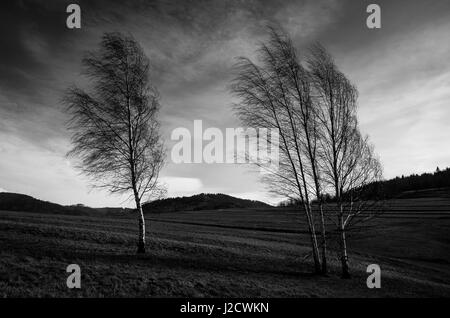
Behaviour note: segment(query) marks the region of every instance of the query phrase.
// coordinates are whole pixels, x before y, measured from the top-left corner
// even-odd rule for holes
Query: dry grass
[[[126,217],[93,217],[0,211],[0,296],[7,297],[177,297],[251,297],[396,297],[400,296],[415,297],[450,296],[449,252],[450,242],[449,236],[450,222],[448,210],[439,208],[439,213],[430,218],[412,214],[405,218],[411,209],[404,209],[402,216],[386,215],[364,231],[354,235],[350,245],[353,276],[351,280],[339,279],[339,267],[334,254],[330,255],[332,272],[326,277],[311,275],[311,260],[303,260],[303,255],[308,252],[308,239],[302,231],[302,219],[294,212],[281,212],[276,210],[252,211],[237,210],[184,212],[148,216],[148,253],[144,256],[134,255],[137,221]],[[66,266],[72,263],[80,264],[82,272],[82,290],[69,290],[66,286]],[[382,288],[377,291],[366,288],[366,265],[378,263],[382,269]],[[418,206],[409,200],[402,203]]]

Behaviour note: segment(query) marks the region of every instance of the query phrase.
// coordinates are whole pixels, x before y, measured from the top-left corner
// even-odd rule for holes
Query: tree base
[[[328,267],[326,259],[322,259],[322,261],[321,274],[326,276],[328,273]]]
[[[140,242],[138,243],[137,254],[145,254],[145,244],[143,242]]]
[[[341,278],[344,279],[350,279],[351,277],[350,273],[346,272],[345,272],[341,274]]]

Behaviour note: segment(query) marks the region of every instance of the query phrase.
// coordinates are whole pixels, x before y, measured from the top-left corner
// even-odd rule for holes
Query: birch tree
[[[319,140],[321,127],[320,123],[317,119],[317,106],[312,96],[312,91],[311,78],[308,70],[304,68],[299,57],[296,49],[288,35],[282,29],[269,27],[270,38],[268,44],[261,47],[265,57],[265,63],[270,66],[272,77],[276,79],[276,89],[281,92],[284,107],[291,118],[290,123],[293,134],[294,144],[303,157],[305,162],[304,167],[305,175],[304,179],[305,189],[305,199],[312,215],[313,211],[311,205],[313,199],[317,199],[321,229],[322,273],[327,273],[327,249],[326,226],[323,208],[322,196],[321,175],[318,163]]]
[[[322,173],[322,180],[324,192],[330,191],[336,202],[335,207],[329,206],[331,212],[335,214],[334,222],[338,235],[342,273],[342,277],[346,278],[350,277],[347,244],[347,232],[352,225],[377,214],[382,209],[376,200],[364,200],[362,194],[368,185],[380,180],[382,176],[382,167],[367,136],[363,136],[359,130],[357,116],[357,89],[336,66],[332,57],[321,44],[314,44],[309,51],[308,65],[313,92],[317,120],[321,128],[319,132],[319,168]]]
[[[285,74],[290,60],[283,55],[286,51],[280,50],[277,46],[276,33],[272,33],[271,41],[260,46],[259,53],[259,65],[244,57],[239,58],[235,66],[236,76],[231,86],[233,93],[241,100],[233,106],[235,112],[245,126],[254,127],[274,128],[278,130],[280,138],[279,147],[279,164],[278,169],[270,171],[264,179],[271,187],[272,192],[278,193],[301,202],[303,207],[302,212],[305,216],[311,243],[311,253],[313,257],[315,272],[319,273],[322,271],[318,249],[314,218],[311,206],[311,197],[310,182],[308,182],[308,159],[303,150],[303,142],[304,132],[299,124],[299,119],[296,115],[297,102],[293,97]]]
[[[67,156],[76,159],[79,170],[91,178],[93,186],[107,189],[111,193],[127,194],[134,199],[139,223],[137,246],[137,253],[145,253],[145,220],[142,207],[143,200],[160,195],[165,191],[158,182],[159,173],[164,161],[164,149],[159,132],[159,125],[157,117],[160,106],[157,90],[151,85],[149,77],[150,63],[139,44],[130,36],[125,36],[119,33],[107,33],[103,35],[99,50],[88,53],[82,61],[84,74],[90,79],[91,90],[87,91],[76,87],[67,89],[64,99],[70,117],[68,128],[72,134],[73,147]]]

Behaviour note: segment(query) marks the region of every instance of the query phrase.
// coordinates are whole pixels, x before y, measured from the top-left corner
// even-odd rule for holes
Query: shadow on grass
[[[213,250],[187,251],[179,251],[170,248],[164,249],[159,246],[148,245],[146,254],[137,254],[132,252],[128,253],[119,248],[117,252],[111,251],[100,251],[96,250],[90,251],[88,246],[83,246],[75,250],[62,246],[57,241],[50,243],[17,241],[11,238],[5,244],[6,249],[17,254],[34,258],[38,260],[43,258],[72,263],[99,263],[95,265],[122,265],[126,267],[132,266],[138,269],[159,269],[186,270],[194,272],[205,272],[221,274],[225,273],[230,274],[269,274],[293,278],[297,277],[308,278],[318,277],[312,270],[312,265],[308,262],[302,262],[295,258],[287,259],[255,255],[245,256],[245,250],[240,254],[228,251],[220,251],[219,256]]]
[[[135,266],[143,268],[155,268],[179,270],[186,270],[196,272],[205,272],[226,273],[231,274],[235,273],[246,274],[267,274],[293,277],[312,278],[318,276],[310,271],[311,265],[306,263],[294,262],[287,262],[285,261],[281,264],[270,260],[259,258],[251,260],[242,256],[236,255],[232,258],[214,258],[213,255],[196,259],[195,254],[190,257],[182,255],[173,255],[162,253],[158,253],[149,252],[143,255],[139,255],[131,253],[127,254],[99,253],[89,253],[79,252],[70,256],[75,257],[80,260],[88,262],[93,261],[108,264],[122,264],[125,266]]]

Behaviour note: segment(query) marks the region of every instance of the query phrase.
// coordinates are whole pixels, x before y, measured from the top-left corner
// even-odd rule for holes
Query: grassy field
[[[226,210],[181,212],[147,216],[148,253],[143,256],[135,255],[137,220],[124,216],[99,217],[0,211],[0,296],[5,297],[133,297],[204,297],[358,297],[413,297],[450,296],[450,199],[427,198],[392,201],[388,212],[364,229],[353,234],[349,244],[353,279],[345,280],[339,279],[339,264],[335,253],[330,253],[331,273],[326,277],[312,275],[311,260],[304,257],[309,248],[302,215],[294,211],[272,209],[260,210]],[[82,272],[82,289],[72,291],[66,287],[66,266],[73,263],[80,265]],[[366,266],[373,263],[379,264],[382,270],[381,289],[367,289],[366,284]]]

